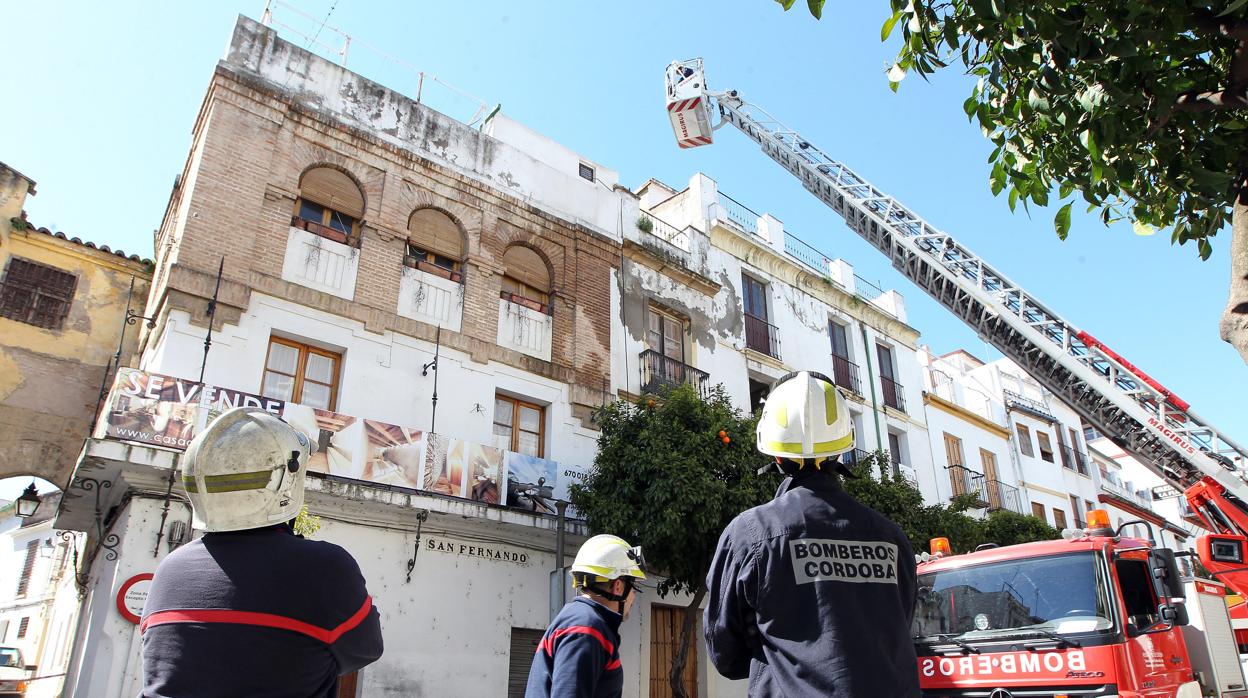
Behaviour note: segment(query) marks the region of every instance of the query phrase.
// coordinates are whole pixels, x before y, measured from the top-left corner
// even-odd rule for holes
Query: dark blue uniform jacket
[[[569,603],[557,614],[542,639],[535,654],[526,689],[525,698],[617,698],[622,694],[623,677],[619,653],[621,615],[584,596],[579,596]]]
[[[357,563],[347,551],[334,544],[297,537],[285,525],[237,532],[211,533],[176,550],[157,567],[141,623],[143,648],[144,698],[215,696],[334,697],[339,675],[353,672],[381,657],[383,648],[379,615],[370,598]]]
[[[916,656],[910,633],[916,594],[916,568],[910,544],[895,524],[845,493],[833,477],[817,473],[783,483],[774,500],[739,514],[723,532],[707,580],[709,596],[704,625],[708,655],[721,674],[730,679],[750,679],[749,696],[832,696],[850,698],[916,698],[920,695]]]

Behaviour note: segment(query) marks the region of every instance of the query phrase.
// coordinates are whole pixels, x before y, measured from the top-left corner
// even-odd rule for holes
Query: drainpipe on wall
[[[883,445],[881,438],[881,430],[879,418],[879,409],[876,394],[874,378],[874,372],[870,349],[870,343],[865,326],[860,325],[860,329],[864,342],[864,350],[868,371],[868,375],[872,408],[874,415],[874,421],[877,449],[881,449]]]
[[[551,575],[550,604],[550,617],[551,621],[567,602],[566,595],[567,584],[564,571],[565,561],[565,534],[566,512],[569,502],[561,500],[555,501],[557,512],[556,548],[555,557],[557,566]]]

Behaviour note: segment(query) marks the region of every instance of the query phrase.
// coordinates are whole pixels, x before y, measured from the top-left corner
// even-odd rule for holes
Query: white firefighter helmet
[[[625,577],[630,577],[641,580],[646,578],[641,566],[645,563],[640,547],[632,547],[624,540],[614,535],[600,534],[590,538],[580,548],[570,570],[578,586],[591,585],[596,582],[606,582]]]
[[[775,383],[767,397],[756,429],[757,447],[760,452],[786,459],[819,459],[844,453],[854,448],[854,435],[851,415],[839,390],[828,377],[816,372],[800,371],[784,376]]]
[[[192,440],[184,454],[182,480],[192,505],[194,526],[208,532],[236,531],[273,525],[294,519],[301,511],[304,495],[304,479],[308,460],[315,447],[306,436],[267,411],[252,407],[237,407],[222,413]]]

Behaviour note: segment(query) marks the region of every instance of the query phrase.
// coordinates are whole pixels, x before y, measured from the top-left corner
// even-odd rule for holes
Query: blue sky
[[[887,2],[831,1],[820,23],[798,6],[787,14],[769,0],[603,3],[558,1],[446,3],[338,1],[327,23],[354,36],[348,66],[387,86],[414,94],[416,77],[367,49],[372,45],[502,109],[512,117],[621,173],[622,182],[634,188],[651,176],[679,187],[699,169],[718,181],[721,189],[757,211],[771,212],[793,233],[831,256],[848,259],[862,277],[904,294],[912,323],[937,353],[963,347],[988,360],[1000,355],[889,267],[888,262],[740,134],[723,129],[713,147],[684,151],[676,148],[663,110],[662,69],[672,58],[705,57],[711,89],[735,88],[997,266],[1076,325],[1093,334],[1192,404],[1195,411],[1243,443],[1248,441],[1242,401],[1248,390],[1248,367],[1217,335],[1217,321],[1227,295],[1229,231],[1214,242],[1214,257],[1200,263],[1193,248],[1171,247],[1168,234],[1138,238],[1127,224],[1106,228],[1076,205],[1068,241],[1058,241],[1050,223],[1057,206],[1016,215],[987,189],[989,144],[961,112],[971,83],[952,69],[928,83],[907,78],[897,95],[890,92],[883,74],[896,48],[878,41]],[[195,116],[215,63],[223,53],[238,12],[259,19],[264,2],[0,3],[10,65],[0,79],[6,98],[0,113],[0,159],[38,181],[38,194],[26,206],[33,223],[150,257],[153,231],[159,224],[174,176],[182,169]],[[277,19],[314,34],[317,25],[278,5]],[[322,19],[335,0],[298,0],[301,9]],[[463,119],[472,109],[460,101],[446,111]],[[329,44],[341,39],[328,27],[318,37]]]

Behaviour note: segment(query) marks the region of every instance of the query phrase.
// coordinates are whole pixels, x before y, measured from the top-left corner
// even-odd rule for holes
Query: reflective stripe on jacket
[[[623,676],[619,653],[621,615],[584,596],[578,596],[562,608],[545,633],[534,656],[525,694],[526,698],[617,698],[622,694]]]
[[[380,657],[383,649],[379,617],[354,557],[335,544],[298,538],[285,525],[227,533],[210,533],[176,550],[158,566],[140,624],[143,646],[144,698],[246,695],[300,698],[337,696],[338,676],[355,671]]]

